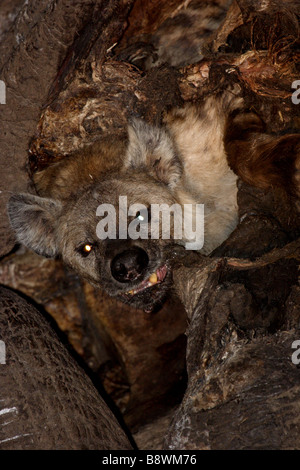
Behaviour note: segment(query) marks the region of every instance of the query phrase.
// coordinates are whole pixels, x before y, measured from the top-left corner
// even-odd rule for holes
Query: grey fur
[[[135,169],[143,167],[147,169],[152,175],[169,186],[170,188],[174,188],[178,182],[182,174],[182,165],[175,148],[175,144],[165,129],[150,125],[139,119],[133,119],[128,129],[129,137],[129,143],[125,158],[125,168],[130,168]]]
[[[61,203],[52,199],[39,197],[34,195],[21,193],[11,196],[8,207],[8,213],[11,225],[15,231],[18,242],[32,249],[39,254],[48,257],[53,257],[57,255],[57,250],[55,234],[55,222],[59,216],[61,211]]]

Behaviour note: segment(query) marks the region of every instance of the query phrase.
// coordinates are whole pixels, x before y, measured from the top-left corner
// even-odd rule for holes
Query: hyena
[[[283,168],[287,166],[281,152],[285,148],[291,169],[299,152],[299,136],[282,136],[275,139],[264,134],[262,123],[257,115],[243,112],[243,100],[239,96],[239,91],[235,88],[207,98],[201,107],[187,104],[182,108],[171,111],[166,115],[163,126],[157,127],[137,119],[128,126],[128,139],[109,137],[87,147],[35,174],[34,181],[38,195],[28,194],[15,194],[10,200],[8,208],[9,217],[18,241],[43,256],[52,257],[60,256],[65,263],[93,285],[127,303],[150,312],[162,304],[172,283],[170,255],[175,244],[183,244],[188,240],[164,239],[99,239],[95,231],[98,223],[97,208],[103,204],[113,204],[118,210],[119,196],[127,196],[128,205],[141,204],[149,208],[154,204],[204,204],[204,244],[200,252],[207,256],[226,239],[238,224],[237,191],[237,173],[242,174],[245,180],[263,187],[274,184],[286,184],[279,163],[284,160]],[[230,152],[231,165],[237,172],[232,171],[229,165],[226,150]],[[296,181],[291,179],[289,188]]]
[[[200,111],[188,105],[183,109],[168,113],[163,127],[156,127],[140,120],[132,121],[128,128],[128,139],[105,138],[34,175],[34,183],[38,195],[20,194],[12,197],[8,208],[9,216],[19,242],[42,255],[50,257],[60,256],[64,262],[95,286],[106,290],[109,294],[135,306],[150,311],[163,302],[171,284],[171,269],[168,254],[176,243],[186,243],[185,239],[177,241],[172,238],[172,230],[170,239],[126,240],[102,240],[97,237],[96,228],[99,219],[95,213],[100,204],[112,204],[118,209],[119,196],[127,196],[128,205],[139,203],[149,207],[153,204],[205,204],[204,243],[202,253],[207,254],[224,241],[237,225],[236,176],[227,164],[223,141],[225,117],[230,108],[239,107],[240,99],[230,92],[229,96],[209,99]],[[218,0],[207,2],[192,0],[175,9],[171,17],[163,22],[147,41],[155,51],[154,55],[143,52],[140,65],[138,39],[134,39],[132,58],[128,49],[124,50],[125,60],[147,69],[166,62],[176,68],[202,59],[202,46],[205,39],[220,25],[232,0]]]
[[[99,205],[109,203],[118,208],[119,196],[127,196],[128,205],[139,203],[149,207],[153,204],[204,204],[204,245],[201,252],[207,255],[225,240],[237,225],[236,174],[228,167],[223,139],[226,116],[230,107],[240,107],[241,99],[231,91],[219,97],[210,97],[199,110],[191,104],[167,114],[163,127],[157,127],[140,120],[133,121],[128,128],[128,138],[117,140],[109,137],[87,147],[35,174],[34,181],[38,195],[28,194],[15,194],[10,200],[8,208],[9,217],[18,241],[43,256],[52,257],[60,256],[64,262],[94,286],[104,289],[110,295],[139,308],[150,311],[162,303],[171,284],[171,271],[168,256],[170,246],[176,243],[185,243],[186,239],[175,241],[171,234],[170,239],[102,240],[97,237],[96,228],[100,218],[95,214]]]
[[[282,163],[290,172],[290,182],[293,177],[295,157],[299,152],[299,136],[295,136],[293,141],[284,137],[276,139],[264,135],[264,125],[254,113],[245,113],[239,88],[235,86],[214,96],[210,96],[200,105],[186,104],[183,108],[170,111],[165,117],[161,128],[139,120],[129,123],[127,139],[108,137],[75,153],[35,174],[34,181],[38,195],[28,194],[15,194],[9,202],[8,213],[18,241],[42,255],[50,257],[60,256],[64,262],[92,284],[107,291],[110,295],[139,308],[150,311],[163,302],[172,282],[170,255],[173,245],[182,244],[189,240],[165,239],[98,239],[96,231],[98,222],[97,209],[101,204],[113,204],[118,210],[119,196],[127,196],[128,205],[141,204],[149,208],[154,204],[178,204],[182,207],[187,204],[204,204],[204,244],[200,253],[208,255],[225,241],[238,224],[237,191],[237,174],[247,182],[263,187],[286,184],[281,168],[281,155],[289,153],[289,164]],[[145,69],[166,62],[176,67],[200,60],[205,39],[217,28],[225,16],[231,0],[215,0],[211,2],[194,0],[185,2],[147,38],[155,54],[148,54],[149,47],[143,48],[137,40],[119,53],[119,60],[128,60]]]

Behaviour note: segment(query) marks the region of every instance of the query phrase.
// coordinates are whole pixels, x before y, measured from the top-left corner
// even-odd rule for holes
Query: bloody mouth
[[[136,287],[130,290],[124,294],[128,297],[131,297],[144,290],[154,286],[164,281],[165,278],[168,270],[166,265],[160,266],[162,267],[157,268],[155,272],[150,275],[148,279],[146,279],[143,281]]]

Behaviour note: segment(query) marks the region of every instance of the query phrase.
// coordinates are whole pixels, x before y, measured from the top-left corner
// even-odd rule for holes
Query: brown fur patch
[[[64,159],[51,165],[44,170],[35,173],[34,178],[34,182],[37,192],[40,196],[56,198],[62,200],[67,200],[73,195],[77,195],[103,176],[105,174],[122,166],[122,159],[124,155],[126,147],[126,139],[115,138],[113,141],[111,138],[105,138],[93,144],[75,152]]]
[[[292,133],[280,136],[276,136],[265,133],[265,126],[262,120],[254,113],[250,112],[246,113],[232,114],[228,119],[225,128],[224,142],[229,164],[233,171],[245,181],[249,184],[263,189],[272,188],[279,188],[284,192],[292,196],[300,196],[300,187],[297,178],[297,169],[300,159],[300,135]]]

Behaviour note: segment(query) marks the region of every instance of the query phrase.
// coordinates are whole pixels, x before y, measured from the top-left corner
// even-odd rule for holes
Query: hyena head
[[[53,168],[49,193],[51,197],[42,197],[30,194],[16,194],[10,199],[8,209],[9,217],[18,241],[39,254],[48,257],[61,257],[64,262],[94,286],[104,289],[108,294],[145,311],[152,311],[162,304],[171,283],[171,274],[167,252],[175,242],[170,229],[170,238],[154,239],[150,237],[151,205],[164,203],[170,205],[177,203],[182,180],[182,164],[176,153],[172,140],[162,129],[150,126],[140,121],[136,121],[129,128],[129,138],[125,145],[117,141],[112,142],[106,148],[86,157],[79,153],[75,159],[69,159],[57,165],[53,179]],[[120,197],[132,211],[128,213],[127,223],[136,228],[136,233],[143,230],[144,238],[128,237],[129,227],[125,236],[120,235],[121,212]],[[104,160],[112,162],[111,168],[103,173],[98,170]],[[100,228],[107,231],[109,222],[111,231],[109,239],[99,235]],[[49,177],[45,173],[44,182]]]

